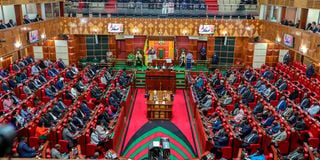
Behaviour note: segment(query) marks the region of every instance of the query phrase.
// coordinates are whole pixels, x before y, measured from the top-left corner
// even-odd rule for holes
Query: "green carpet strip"
[[[140,147],[135,151],[134,152],[134,153],[130,155],[130,158],[134,158],[134,157],[145,149],[148,149],[149,144],[153,142],[154,141],[160,141],[160,137],[156,137],[158,138],[155,138],[149,141]],[[170,142],[170,148],[174,150],[181,155],[184,159],[188,159],[188,158],[185,153],[183,153],[180,149]]]
[[[161,132],[171,137],[176,141],[180,143],[181,145],[185,147],[185,149],[193,156],[191,157],[196,157],[192,151],[186,143],[181,139],[173,133],[170,131],[164,128],[160,127],[156,127],[140,136],[140,137],[134,140],[130,145],[126,147],[126,149],[122,155],[125,156],[126,156],[131,149],[135,146],[139,144],[139,142],[148,137],[158,132]],[[170,146],[173,148],[176,147],[178,153],[181,153],[181,150],[177,147],[174,145]],[[143,145],[146,147],[149,145],[147,144]],[[182,152],[184,156],[186,155]]]

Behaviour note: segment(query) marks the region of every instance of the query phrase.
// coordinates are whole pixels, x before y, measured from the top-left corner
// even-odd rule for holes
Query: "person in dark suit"
[[[282,91],[287,89],[287,82],[285,81],[278,87],[279,91]]]
[[[276,110],[279,111],[284,111],[287,107],[286,99],[284,96],[282,97],[281,98],[277,106],[276,105]]]
[[[289,64],[291,60],[291,56],[289,52],[288,52],[284,55],[283,59],[283,63],[287,65]]]
[[[43,21],[43,20],[39,14],[37,14],[36,19],[35,17],[34,22],[36,22]]]
[[[90,117],[91,115],[91,109],[88,107],[87,102],[88,101],[83,100],[80,106],[81,111],[86,114],[86,116]]]
[[[9,28],[16,26],[15,25],[12,19],[10,19],[8,23],[5,25]]]
[[[91,95],[93,98],[100,99],[103,94],[101,90],[99,88],[95,87],[93,87],[90,93],[91,93]]]
[[[276,98],[276,92],[274,88],[272,88],[271,90],[271,94],[270,92],[269,96],[266,97],[269,102],[272,100],[275,100]]]
[[[296,100],[294,99],[298,98],[299,94],[299,91],[295,88],[293,92],[289,95],[289,99],[292,100]]]
[[[303,98],[300,104],[300,106],[302,109],[306,109],[310,107],[310,101],[308,97],[308,95],[309,94],[305,93]]]
[[[70,70],[69,69],[66,73],[66,77],[69,79],[74,79],[74,75],[72,71]]]
[[[228,145],[229,138],[227,133],[223,132],[213,138],[214,143],[214,147],[217,148],[221,148]]]
[[[63,77],[59,77],[57,83],[56,81],[55,87],[59,90],[61,90],[64,86]]]
[[[306,70],[306,74],[307,78],[311,79],[310,78],[315,74],[315,72],[313,64],[309,64]]]
[[[6,29],[7,28],[6,24],[4,24],[3,20],[0,20],[0,29]]]
[[[31,22],[31,21],[28,16],[29,15],[24,15],[23,23],[26,24],[32,23]]]
[[[63,61],[62,59],[59,59],[57,63],[58,63],[58,67],[62,69],[65,69],[66,67],[66,66]]]
[[[17,87],[17,83],[15,79],[11,78],[8,80],[9,87],[12,89],[16,88]]]
[[[294,125],[295,130],[300,131],[305,130],[306,129],[306,125],[303,119],[304,118],[299,117]]]
[[[273,123],[275,118],[273,117],[275,116],[271,115],[263,122],[262,121],[262,126],[265,128],[270,126],[271,124],[272,126],[272,122]]]
[[[252,133],[251,133],[244,138],[242,146],[245,147],[249,146],[250,144],[254,144],[258,142],[259,138],[259,136],[257,132],[258,131],[252,131]]]
[[[248,123],[247,121],[243,121],[245,122],[240,125],[240,130],[238,131],[240,131],[239,135],[242,139],[243,138],[250,134],[252,130],[252,128]]]
[[[2,81],[2,90],[7,92],[10,91],[10,88],[7,82],[6,81]]]

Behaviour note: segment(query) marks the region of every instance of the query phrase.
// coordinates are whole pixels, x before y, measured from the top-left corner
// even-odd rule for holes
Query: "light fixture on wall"
[[[19,41],[16,41],[14,44],[15,47],[19,49],[22,45],[23,44]]]
[[[301,51],[303,55],[306,55],[308,51],[308,48],[304,45],[303,44],[300,48],[300,52]]]
[[[183,29],[182,32],[182,34],[186,36],[186,34],[187,36],[189,32],[188,29]]]
[[[135,34],[139,33],[140,31],[138,27],[134,27],[132,30],[132,33]]]
[[[86,18],[81,18],[80,21],[82,24],[86,24],[88,21],[88,19]]]
[[[251,31],[251,27],[249,26],[248,26],[244,28],[246,29],[244,30]]]
[[[3,57],[0,57],[0,61],[2,62],[3,61]]]
[[[41,34],[41,39],[44,40],[46,39],[46,34],[44,33]]]
[[[281,38],[279,36],[276,38],[276,42],[279,43],[281,42]]]

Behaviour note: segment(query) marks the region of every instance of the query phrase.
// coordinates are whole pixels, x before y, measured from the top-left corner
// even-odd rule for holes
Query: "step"
[[[145,85],[136,85],[136,88],[145,88]]]

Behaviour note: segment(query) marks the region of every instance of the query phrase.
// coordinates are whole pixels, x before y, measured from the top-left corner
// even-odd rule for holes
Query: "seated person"
[[[20,68],[16,62],[15,61],[12,65],[12,67],[13,71],[18,72],[20,71]]]
[[[267,102],[268,100],[269,102],[273,100],[276,100],[277,96],[276,98],[276,92],[274,88],[272,88],[270,93],[267,97],[266,95]]]
[[[284,160],[304,160],[304,149],[301,147],[296,148],[294,151],[293,151],[288,154],[288,155],[283,157]]]
[[[11,90],[7,82],[3,80],[2,83],[2,90],[8,92]]]
[[[279,88],[280,86],[283,82],[283,77],[282,76],[275,82],[274,86],[275,84],[275,87]]]
[[[49,87],[55,95],[56,94],[58,93],[58,89],[57,89],[52,81],[51,81],[49,85],[51,85]]]
[[[200,107],[202,111],[206,111],[210,109],[212,106],[212,96],[210,95],[209,94],[208,99],[206,102],[202,103],[199,104]]]
[[[94,86],[90,92],[92,97],[98,99],[100,99],[103,94],[102,92],[98,87]]]
[[[97,132],[94,128],[90,128],[90,143],[93,144],[98,145],[100,142],[100,140]]]
[[[40,140],[46,140],[47,138],[46,134],[48,133],[49,129],[45,127],[45,123],[41,121],[40,123],[39,121],[37,128],[36,126],[35,135],[37,138],[38,136]]]
[[[286,90],[288,86],[287,87],[287,82],[285,81],[278,87],[279,91],[281,91]]]
[[[9,87],[12,89],[16,88],[17,87],[17,83],[15,79],[11,78],[8,80]]]
[[[57,63],[59,68],[64,69],[66,68],[66,66],[61,58],[60,57]]]
[[[303,119],[304,118],[299,117],[298,118],[295,124],[294,125],[295,130],[300,131],[305,130],[306,129],[306,125]]]
[[[245,159],[248,160],[246,159],[254,160],[266,160],[264,153],[262,149],[258,148],[256,152],[253,154],[249,156],[247,156],[249,157]]]
[[[307,111],[309,114],[310,115],[313,117],[314,115],[318,114],[320,110],[320,106],[319,103],[314,103],[311,107],[307,109]]]
[[[306,77],[310,79],[315,73],[315,70],[313,64],[309,64],[306,70]]]
[[[54,77],[59,73],[56,73],[56,70],[52,67],[53,68],[49,68],[48,71],[48,76],[53,77]]]
[[[28,86],[28,84],[27,86],[24,82],[23,86],[22,90],[23,88],[23,93],[27,95],[31,95],[33,92],[32,91]]]
[[[293,109],[291,105],[288,105],[286,109],[284,110],[285,111],[280,114],[286,119],[288,119],[290,115],[291,116],[293,112]]]
[[[263,82],[257,89],[258,93],[263,94],[267,91],[268,91],[268,90],[265,84]]]
[[[277,143],[282,141],[286,139],[287,137],[287,133],[283,127],[281,128],[280,129],[277,133],[273,134],[272,139],[272,143],[278,144]]]
[[[110,96],[112,97],[109,97],[109,104],[115,107],[119,107],[120,105],[120,103],[115,100],[114,97]]]
[[[13,106],[13,100],[10,96],[9,98],[9,95],[5,95],[4,97],[3,104],[4,113],[6,113],[10,111]]]
[[[55,87],[59,90],[61,90],[64,86],[64,80],[63,82],[64,78],[63,77],[59,77],[55,84]]]
[[[267,78],[265,79],[271,80],[275,77],[274,76],[273,72],[267,69],[263,74],[262,77]]]
[[[67,154],[62,154],[60,151],[61,147],[60,144],[56,144],[54,147],[54,148],[51,149],[51,158],[54,159],[68,159],[69,157],[69,155]]]
[[[244,138],[249,135],[252,131],[252,128],[250,124],[249,125],[246,119],[240,124],[239,129],[238,137],[239,136],[241,137],[239,138]]]
[[[214,143],[214,147],[217,148],[221,148],[228,145],[229,138],[227,133],[223,131],[223,132],[218,133],[220,134],[215,135],[213,139]]]
[[[55,93],[49,88],[45,88],[45,95],[49,97],[50,99],[54,99],[55,95]]]
[[[38,80],[39,78],[40,82],[44,84],[45,83],[47,83],[47,79],[45,77],[43,73],[40,74]]]
[[[81,111],[89,117],[91,116],[91,109],[88,107],[86,99],[85,101],[84,99],[80,105],[80,107]]]
[[[213,119],[212,122],[212,128],[213,132],[215,132],[219,130],[223,127],[222,124],[222,122],[220,118],[218,117],[217,117]]]
[[[274,120],[274,117],[271,112],[268,117],[267,116],[267,120],[266,118],[262,123],[262,126],[265,128],[271,126],[273,124]]]
[[[98,122],[96,127],[96,131],[100,140],[103,140],[107,138],[109,131],[107,129],[106,130],[102,121],[101,121],[99,122]]]
[[[68,100],[72,100],[73,102],[76,98],[77,97],[73,97],[75,96],[68,90],[66,90],[65,93],[65,98]]]
[[[263,100],[259,100],[254,109],[253,110],[253,114],[255,115],[259,113],[262,113],[264,109],[264,105],[262,103]]]
[[[299,91],[295,88],[293,92],[289,95],[289,99],[292,100],[296,100],[294,99],[298,98],[299,94]]]
[[[71,79],[71,80],[74,79],[75,74],[69,69],[66,73],[66,78]]]
[[[242,146],[245,147],[250,146],[248,145],[253,144],[258,143],[259,139],[259,136],[257,131],[252,131],[251,133],[244,138]]]
[[[21,117],[25,119],[27,121],[31,120],[33,116],[33,114],[29,108],[28,108],[26,104],[22,104],[22,107],[20,113]]]
[[[70,124],[67,124],[64,128],[62,134],[62,136],[63,140],[67,140],[68,142],[68,147],[71,148],[75,147],[76,139],[75,139],[78,133],[77,132],[73,134],[72,132],[71,134],[71,129],[72,131]]]
[[[272,135],[276,133],[280,130],[281,127],[279,122],[273,122],[273,124],[268,128],[267,128],[266,132],[268,133],[266,134]]]
[[[40,68],[39,70],[38,66],[34,65],[32,65],[31,70],[31,74],[34,75],[38,75],[40,72]]]
[[[32,158],[36,156],[37,155],[36,150],[35,150],[29,146],[26,142],[26,138],[24,137],[20,137],[20,141],[17,148],[17,152],[19,153],[19,157],[22,158]]]
[[[244,111],[241,109],[240,109],[237,115],[233,116],[235,117],[233,118],[236,123],[238,123],[242,121],[244,117]]]
[[[285,111],[287,107],[286,99],[283,95],[283,97],[281,97],[279,102],[277,106],[276,107],[276,111],[280,111],[281,112]]]
[[[86,90],[86,86],[83,84],[81,76],[78,81],[75,85],[75,87],[77,90],[77,91],[82,93],[83,92]]]
[[[308,95],[309,94],[305,93],[303,98],[300,104],[300,108],[301,108],[305,110],[310,107],[310,101],[308,97]]]
[[[76,75],[77,75],[79,71],[78,70],[78,69],[75,65],[74,63],[71,67],[71,69],[70,69],[73,74]]]
[[[72,97],[77,98],[80,94],[73,86],[70,90],[70,93],[74,96]]]

